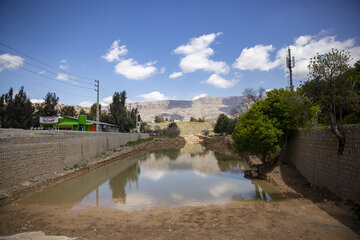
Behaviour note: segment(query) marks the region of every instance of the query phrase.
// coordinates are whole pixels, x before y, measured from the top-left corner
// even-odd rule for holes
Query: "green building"
[[[97,131],[96,126],[99,125],[99,131],[102,132],[119,132],[119,127],[116,125],[101,122],[91,121],[86,119],[86,115],[79,115],[79,118],[65,116],[60,118],[56,117],[40,117],[40,125],[60,129],[66,130],[85,131]]]

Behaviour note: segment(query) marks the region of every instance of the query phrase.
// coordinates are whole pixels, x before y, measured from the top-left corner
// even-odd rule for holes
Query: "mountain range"
[[[224,113],[222,114],[230,115],[231,110],[236,106],[244,102],[245,98],[242,96],[234,96],[230,97],[204,97],[194,100],[167,100],[148,102],[144,102],[132,103],[131,106],[132,107],[138,106],[139,112],[143,121],[149,122],[153,122],[156,116],[162,116],[171,120],[189,121],[191,116],[197,119],[204,117],[208,120],[217,118],[219,114]]]

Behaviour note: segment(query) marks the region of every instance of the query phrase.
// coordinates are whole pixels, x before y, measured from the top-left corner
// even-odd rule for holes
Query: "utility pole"
[[[287,68],[289,68],[290,80],[290,88],[293,89],[292,72],[292,68],[296,67],[295,66],[295,56],[291,57],[291,51],[289,47],[288,50],[288,57],[287,55],[286,60]]]
[[[99,126],[99,114],[100,116],[99,107],[99,80],[95,80],[96,84],[94,85],[98,88],[94,91],[97,91],[97,104],[96,119],[96,131],[98,132],[100,131]]]

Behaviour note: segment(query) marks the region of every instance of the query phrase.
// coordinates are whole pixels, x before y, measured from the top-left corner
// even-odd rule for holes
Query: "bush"
[[[167,130],[167,136],[176,137],[174,136],[179,136],[180,132],[180,131],[176,123],[174,122],[173,122],[169,124],[166,130]]]
[[[261,155],[264,160],[266,155],[271,155],[275,153],[280,150],[280,140],[283,134],[281,130],[276,128],[270,119],[259,111],[255,109],[250,109],[247,113],[241,116],[232,134],[232,138],[234,141],[234,147],[241,152],[251,154],[257,155]]]
[[[214,131],[215,133],[224,134],[231,134],[233,131],[235,127],[235,122],[236,120],[231,119],[224,114],[220,114],[218,117],[218,118],[214,127]]]

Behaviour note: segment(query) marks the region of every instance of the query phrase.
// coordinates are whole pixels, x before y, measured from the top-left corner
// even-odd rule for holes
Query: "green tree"
[[[190,122],[197,122],[197,119],[193,117],[190,117]]]
[[[123,131],[124,113],[124,107],[121,103],[120,97],[120,93],[116,92],[115,92],[113,96],[112,102],[110,105],[109,110],[111,118],[112,123],[116,125],[120,126],[120,130]]]
[[[8,93],[2,95],[0,101],[1,101],[0,108],[1,115],[0,119],[0,123],[1,127],[6,128],[18,128],[29,129],[32,125],[32,118],[34,110],[30,101],[27,97],[23,87],[21,87],[19,92],[13,97],[13,90],[14,89],[10,88]]]
[[[37,103],[35,104],[34,105],[34,110],[32,118],[32,126],[35,127],[39,127],[40,125],[39,120],[41,116],[44,116],[44,108],[42,103]]]
[[[296,92],[289,89],[275,89],[268,92],[266,98],[258,101],[253,105],[249,111],[240,117],[238,122],[232,135],[235,147],[240,151],[251,154],[262,155],[264,160],[264,155],[275,153],[278,149],[285,144],[288,136],[295,130],[300,127],[307,127],[312,125],[315,116],[318,109],[318,107],[313,105],[311,101],[305,97],[303,97]],[[249,141],[249,147],[245,146]]]
[[[135,125],[136,119],[136,114],[137,108],[132,108],[134,109],[127,110],[126,105],[126,91],[121,91],[123,92],[115,92],[113,96],[113,100],[109,107],[110,119],[111,123],[112,123],[119,126],[121,132],[128,132],[132,129],[136,127]],[[141,120],[141,118],[139,114],[138,116],[138,122],[142,121]]]
[[[95,121],[96,119],[97,105],[95,102],[90,108],[90,112],[87,114],[87,118],[90,120],[94,120]],[[99,106],[99,116],[101,120],[101,113],[102,115],[101,109],[102,107],[100,103]]]
[[[234,146],[239,152],[257,155],[261,155],[263,161],[267,155],[272,155],[280,150],[280,140],[283,135],[282,131],[274,126],[273,122],[257,108],[252,108],[246,113],[240,117],[238,122],[232,134],[232,138],[234,141]]]
[[[224,114],[220,114],[217,119],[216,123],[214,127],[214,131],[215,133],[224,134],[231,134],[234,129],[235,125],[235,120],[233,120],[228,117]]]
[[[77,114],[75,109],[74,106],[63,106],[60,111],[60,113],[62,116],[66,116],[75,117]]]
[[[180,131],[176,123],[175,122],[171,122],[167,127],[167,135],[171,137],[174,137],[179,135],[180,133]]]
[[[310,60],[309,68],[308,81],[307,81],[301,85],[301,91],[321,107],[321,111],[327,116],[330,122],[332,131],[338,139],[339,144],[337,153],[342,154],[345,146],[345,135],[338,129],[338,124],[342,124],[343,116],[343,110],[350,106],[353,106],[357,104],[359,100],[359,95],[356,91],[359,87],[359,79],[350,77],[349,66],[350,54],[340,50],[332,49],[333,50],[325,54],[318,54]]]
[[[155,121],[154,119],[155,123],[161,123],[165,121],[163,117],[159,115],[160,116],[155,116]]]
[[[58,112],[57,113],[56,107],[59,101],[59,99],[56,95],[56,93],[54,93],[48,92],[45,97],[44,100],[43,112],[44,116],[56,116]]]
[[[14,120],[15,124],[13,127],[18,128],[28,129],[31,127],[32,123],[32,118],[33,112],[34,110],[30,101],[27,97],[23,86],[22,86],[19,92],[15,95],[14,101],[15,121]]]

